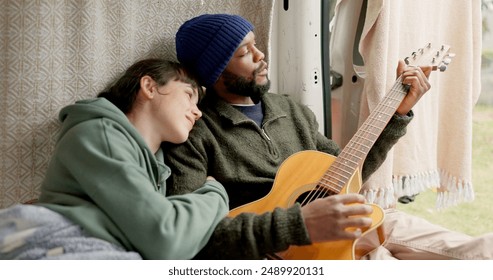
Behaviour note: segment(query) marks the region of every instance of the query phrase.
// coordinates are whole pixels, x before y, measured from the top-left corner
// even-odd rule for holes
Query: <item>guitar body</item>
[[[317,183],[337,157],[318,151],[303,151],[295,154],[286,159],[280,167],[276,175],[272,189],[266,196],[256,201],[238,207],[230,211],[229,216],[234,217],[241,213],[247,212],[260,214],[265,212],[274,210],[277,207],[289,207],[300,201],[298,200],[309,192],[317,189]],[[285,251],[275,255],[279,258],[284,259],[327,259],[344,260],[359,259],[373,250],[385,242],[382,224],[384,219],[384,211],[378,206],[373,204],[369,204],[373,209],[373,213],[369,216],[372,220],[372,225],[368,228],[363,230],[362,236],[356,240],[347,240],[326,242],[303,246],[292,246]],[[358,193],[361,188],[361,177],[357,169],[347,184],[340,193]]]

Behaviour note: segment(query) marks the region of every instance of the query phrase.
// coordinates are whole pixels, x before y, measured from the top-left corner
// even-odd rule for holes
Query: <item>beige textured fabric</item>
[[[161,57],[175,60],[174,35],[181,24],[191,17],[205,13],[231,13],[243,15],[256,26],[256,37],[260,49],[268,50],[272,13],[274,0],[175,0],[159,1],[155,0],[91,1],[70,0],[60,1],[18,1],[0,0],[0,78],[0,209],[18,202],[23,202],[37,197],[42,179],[54,147],[59,126],[56,116],[62,107],[80,99],[93,97],[124,69],[137,60],[149,57]]]
[[[383,227],[387,242],[368,255],[368,259],[379,260],[393,260],[397,259],[406,260],[489,260],[493,259],[493,233],[488,233],[480,236],[474,237],[459,232],[455,232],[429,222],[419,217],[411,215],[395,209],[387,209],[385,212],[385,219]]]
[[[417,193],[427,188],[438,188],[437,207],[443,207],[474,199],[471,170],[472,126],[472,109],[480,94],[481,15],[480,1],[457,1],[452,5],[446,0],[429,1],[425,0],[368,0],[368,11],[359,48],[365,62],[366,76],[360,117],[362,122],[394,84],[397,62],[428,43],[438,47],[442,44],[450,45],[456,56],[445,73],[432,72],[430,79],[432,88],[414,108],[415,117],[409,126],[407,135],[403,137],[389,154],[387,160],[365,185],[364,192],[370,200],[384,207],[392,207],[400,195]]]

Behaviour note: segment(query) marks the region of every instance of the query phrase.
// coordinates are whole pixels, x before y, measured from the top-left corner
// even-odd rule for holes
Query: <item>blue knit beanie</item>
[[[237,15],[219,14],[205,14],[186,21],[179,29],[175,38],[177,57],[180,63],[195,72],[199,80],[204,86],[208,87],[214,84],[226,67],[237,48],[247,34],[253,30],[253,25],[245,19]]]

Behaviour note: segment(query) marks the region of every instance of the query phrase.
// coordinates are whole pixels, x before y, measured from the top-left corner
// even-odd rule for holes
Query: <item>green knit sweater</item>
[[[315,116],[309,108],[294,101],[288,96],[277,94],[265,94],[261,99],[264,112],[264,118],[261,128],[242,113],[224,101],[210,93],[201,104],[203,118],[197,122],[186,143],[178,146],[165,146],[166,162],[172,169],[171,185],[168,189],[168,194],[180,194],[190,192],[201,186],[207,175],[211,175],[224,185],[230,198],[230,209],[265,196],[270,190],[279,167],[284,160],[294,153],[304,150],[318,150],[337,156],[340,150],[337,144],[318,132],[318,126]],[[299,205],[295,205],[287,209],[278,208],[274,212],[261,215],[242,214],[234,218],[225,218],[219,223],[209,242],[197,257],[212,259],[220,258],[233,259],[262,259],[266,254],[284,250],[290,245],[303,245],[310,244],[309,236],[303,222]],[[405,128],[412,118],[412,112],[404,117],[395,115],[391,120],[368,155],[364,164],[362,175],[363,181],[380,166],[389,150],[405,132]]]

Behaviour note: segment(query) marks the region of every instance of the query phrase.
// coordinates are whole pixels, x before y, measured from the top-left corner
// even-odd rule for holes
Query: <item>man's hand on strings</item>
[[[366,217],[374,211],[371,206],[364,204],[365,200],[364,196],[357,194],[339,194],[316,200],[302,207],[302,213],[306,227],[312,242],[318,242],[349,239],[355,239],[361,237],[362,229],[371,226],[372,218]],[[353,228],[358,230],[348,230],[348,228]]]

